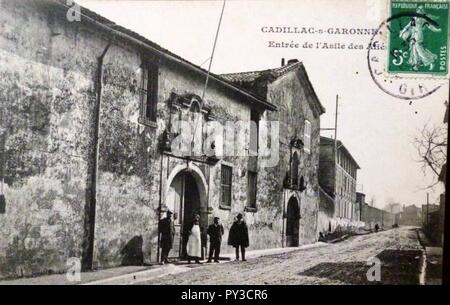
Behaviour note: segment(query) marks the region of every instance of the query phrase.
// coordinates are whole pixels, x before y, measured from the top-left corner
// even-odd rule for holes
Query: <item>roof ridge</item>
[[[122,35],[125,39],[129,39],[137,41],[153,51],[163,55],[171,59],[187,66],[199,73],[208,74],[215,80],[229,87],[231,90],[238,91],[261,104],[265,107],[272,110],[277,110],[276,106],[267,101],[266,99],[256,95],[252,92],[234,83],[227,79],[220,76],[220,74],[209,72],[200,66],[195,64],[179,55],[176,54],[165,48],[139,33],[120,25],[113,21],[86,7],[74,2],[81,7],[81,14],[92,22],[96,23],[105,28],[118,35]],[[64,0],[47,0],[62,7],[68,7]]]
[[[272,72],[276,72],[284,70],[289,70],[298,65],[300,65],[303,63],[300,61],[299,61],[279,67],[266,69],[260,70],[254,70],[237,72],[227,73],[222,73],[217,75],[224,76],[228,76],[239,75],[257,73]]]

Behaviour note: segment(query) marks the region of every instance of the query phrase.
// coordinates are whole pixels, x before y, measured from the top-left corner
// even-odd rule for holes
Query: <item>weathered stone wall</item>
[[[1,125],[7,129],[6,148],[6,179],[5,194],[7,201],[6,214],[0,215],[0,256],[1,276],[16,276],[63,271],[68,257],[80,257],[83,236],[84,208],[89,196],[90,181],[88,175],[92,166],[88,158],[94,148],[92,143],[97,59],[108,43],[101,31],[82,22],[69,23],[65,17],[65,12],[49,11],[44,1],[2,1],[0,15],[0,50],[1,96],[5,117],[11,117]],[[166,129],[169,119],[168,100],[172,93],[201,95],[205,77],[200,77],[180,66],[163,60],[160,67],[156,128],[138,123],[140,101],[138,87],[141,77],[142,51],[115,39],[103,60],[104,80],[100,121],[99,163],[94,262],[100,268],[122,264],[124,247],[136,237],[142,237],[144,261],[151,262],[157,261],[157,228],[159,204],[164,202],[165,181],[176,164],[183,164],[184,160],[171,157],[172,165],[165,166],[167,157],[161,158],[157,142]],[[227,157],[222,160],[233,166],[233,202],[231,210],[220,210],[220,162],[214,165],[198,164],[207,176],[208,205],[212,208],[210,215],[220,215],[226,230],[225,245],[229,228],[237,213],[243,212],[247,201],[247,180],[248,158]],[[251,248],[267,248],[281,245],[282,222],[281,187],[277,192],[258,193],[258,212],[244,214],[250,230]],[[206,97],[214,115],[224,121],[250,120],[250,108],[238,96],[211,81]],[[280,176],[261,173],[258,177],[260,188],[264,189]],[[224,245],[224,252],[232,251]]]
[[[83,238],[84,210],[89,194],[93,144],[97,59],[110,41],[108,36],[96,27],[82,22],[67,22],[65,11],[49,10],[47,1],[0,1],[0,95],[3,120],[0,125],[6,132],[5,155],[5,179],[6,213],[0,215],[0,276],[19,276],[63,271],[68,257],[80,257]],[[159,141],[168,127],[170,115],[169,100],[173,93],[202,95],[205,79],[180,65],[160,58],[156,127],[139,123],[140,96],[138,88],[142,75],[141,63],[148,53],[120,39],[114,39],[104,59],[102,100],[100,116],[99,152],[94,257],[95,265],[100,268],[121,265],[123,258],[123,248],[141,237],[144,262],[155,262],[157,258],[159,207],[165,204],[168,179],[187,160],[169,155],[161,155]],[[257,211],[247,211],[248,169],[255,166],[255,162],[247,157],[227,156],[215,164],[192,162],[202,174],[209,218],[220,216],[225,228],[223,252],[233,251],[226,244],[229,229],[237,213],[243,213],[249,227],[250,250],[283,246],[286,205],[292,195],[300,200],[300,244],[317,241],[319,141],[320,118],[312,110],[308,101],[311,97],[305,88],[306,76],[298,69],[287,74],[269,85],[268,100],[280,108],[279,112],[264,112],[262,119],[280,121],[280,160],[274,167],[264,167],[258,162]],[[250,121],[250,107],[240,95],[210,80],[206,98],[212,114],[222,122]],[[283,180],[290,167],[290,140],[303,137],[306,118],[312,123],[312,150],[301,154],[299,176],[303,176],[307,187],[303,192],[284,189]],[[233,166],[232,201],[231,209],[220,208],[221,163]],[[239,140],[249,140],[247,134]]]
[[[88,197],[90,161],[89,154],[93,148],[93,106],[95,102],[95,76],[98,58],[108,43],[99,31],[80,22],[68,23],[63,12],[48,9],[43,1],[4,1],[0,12],[1,42],[2,104],[12,119],[8,120],[6,182],[7,214],[1,215],[0,256],[7,275],[26,275],[64,270],[67,257],[80,257],[83,232],[84,206]],[[163,130],[138,125],[139,97],[137,88],[140,78],[141,53],[116,41],[111,47],[104,59],[104,82],[102,108],[100,119],[100,141],[95,250],[94,259],[98,268],[121,264],[121,250],[134,236],[143,236],[145,261],[156,260],[156,224],[158,220],[156,213],[159,202],[159,159],[155,135]]]
[[[261,195],[280,194],[272,204],[282,210],[286,217],[287,204],[291,196],[296,196],[300,201],[300,244],[308,244],[317,241],[317,223],[319,199],[318,177],[319,157],[320,115],[313,111],[310,103],[313,98],[307,90],[306,77],[300,69],[294,69],[268,85],[268,100],[278,106],[278,112],[267,113],[268,120],[280,121],[280,160],[277,166],[265,169],[269,177],[276,177],[268,188],[261,188]],[[283,183],[286,173],[290,171],[291,140],[298,138],[304,140],[305,119],[311,122],[311,150],[310,154],[304,151],[300,154],[299,177],[303,176],[307,188],[302,192],[295,190],[284,190]]]
[[[318,232],[326,233],[334,231],[336,228],[336,223],[333,218],[334,218],[334,199],[330,196],[324,191],[320,187],[320,200],[319,204],[318,223]]]
[[[390,229],[396,222],[395,215],[383,210],[370,206],[367,204],[363,204],[361,212],[361,220],[365,225],[365,229],[369,230],[373,230],[376,224],[378,224],[380,228]]]
[[[6,131],[5,156],[5,181],[6,213],[0,216],[0,276],[30,275],[36,273],[61,270],[65,266],[67,257],[80,257],[81,247],[87,166],[86,155],[89,144],[89,130],[93,97],[93,87],[92,76],[95,60],[90,53],[94,49],[84,50],[81,40],[74,38],[73,31],[63,36],[55,36],[53,31],[53,20],[38,1],[1,1],[0,6],[0,97],[4,120],[1,125]],[[80,62],[70,51],[76,42],[80,44]]]

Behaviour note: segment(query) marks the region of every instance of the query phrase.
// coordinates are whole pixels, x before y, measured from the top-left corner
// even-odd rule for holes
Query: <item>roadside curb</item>
[[[168,264],[151,269],[127,274],[94,281],[83,283],[79,285],[126,285],[137,284],[164,276],[185,273],[194,269],[185,265]],[[276,248],[272,249],[248,251],[246,257],[250,259],[266,256],[268,256],[289,253],[294,251],[311,249],[328,246],[328,243],[316,242],[317,243],[290,248]],[[223,256],[229,259],[220,262],[221,265],[235,261],[233,259],[234,254],[227,254]],[[195,268],[195,269],[210,266],[209,264],[202,264],[204,265]]]
[[[416,231],[419,242],[422,248],[422,256],[420,270],[419,281],[420,285],[426,285],[427,262],[426,248],[425,241],[426,238],[421,229],[417,229]]]
[[[144,281],[155,278],[163,276],[181,273],[186,272],[193,269],[187,267],[181,266],[177,266],[172,264],[168,264],[158,268],[151,269],[128,274],[118,276],[100,280],[84,283],[79,285],[126,285],[137,284]]]

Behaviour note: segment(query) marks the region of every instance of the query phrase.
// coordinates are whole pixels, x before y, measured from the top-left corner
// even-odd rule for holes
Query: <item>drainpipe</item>
[[[82,261],[82,271],[89,271],[93,269],[94,244],[95,238],[96,205],[97,201],[97,190],[98,170],[99,148],[100,117],[101,111],[103,80],[103,64],[104,58],[111,45],[110,41],[101,54],[97,59],[97,69],[95,81],[96,97],[96,101],[94,111],[94,120],[93,125],[94,129],[93,142],[93,148],[88,159],[91,164],[90,181],[85,208],[84,231]]]
[[[286,247],[285,238],[285,214],[286,212],[285,207],[286,201],[285,203],[286,195],[286,191],[283,186],[283,198],[282,221],[282,246],[283,248]]]
[[[5,123],[4,126],[4,130],[2,130],[2,126],[3,124],[1,124],[0,127],[0,210],[1,208],[0,213],[6,213],[6,199],[4,193],[4,180],[5,174],[6,154],[6,140],[7,126]],[[0,119],[2,120],[0,123],[4,123],[3,122],[3,117],[1,112],[0,113]],[[1,111],[3,110],[1,108],[0,111]]]

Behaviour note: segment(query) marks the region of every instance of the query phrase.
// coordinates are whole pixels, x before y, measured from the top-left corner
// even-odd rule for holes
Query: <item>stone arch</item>
[[[183,164],[177,165],[171,172],[167,180],[165,191],[164,204],[167,209],[173,209],[174,214],[175,236],[173,247],[173,251],[170,252],[171,257],[186,258],[186,248],[187,238],[186,233],[192,223],[192,217],[196,214],[200,214],[200,225],[205,228],[208,223],[208,192],[207,181],[205,176],[199,167],[191,162]]]
[[[198,166],[191,162],[186,163],[188,164],[180,164],[175,167],[168,176],[165,191],[165,201],[170,190],[171,185],[173,181],[177,175],[183,172],[188,172],[192,174],[197,183],[197,186],[199,189],[201,204],[203,206],[207,206],[208,202],[207,200],[208,188],[206,177]]]
[[[292,195],[289,199],[287,203],[286,214],[286,246],[291,247],[297,247],[299,244],[300,222],[300,201],[297,195]]]

